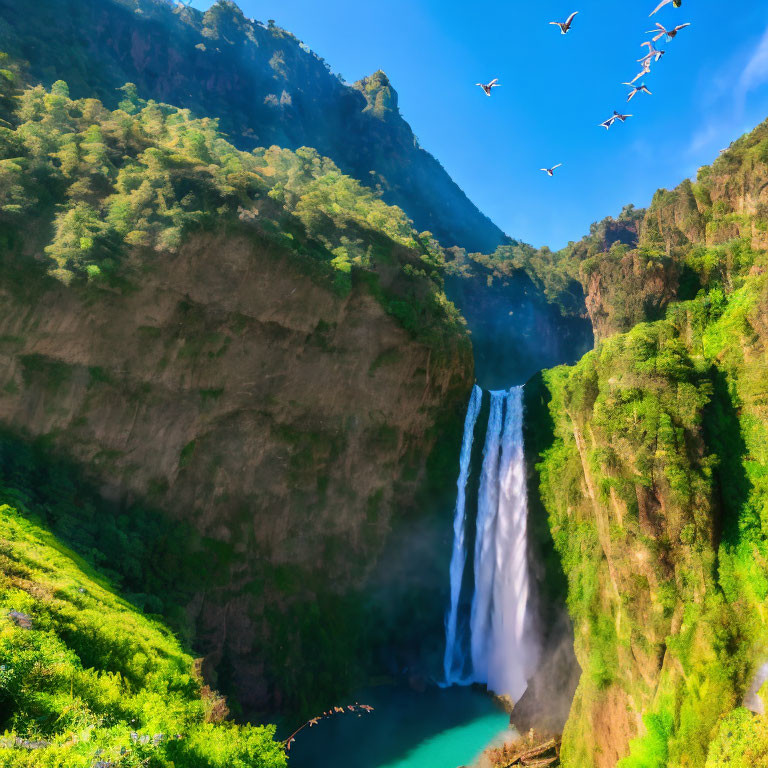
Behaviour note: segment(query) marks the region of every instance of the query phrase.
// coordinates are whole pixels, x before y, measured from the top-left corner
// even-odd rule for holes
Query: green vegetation
[[[304,43],[270,19],[250,20],[233,0],[215,0],[205,12],[168,0],[76,0],[69,12],[62,12],[61,0],[36,0],[34,15],[14,0],[0,0],[0,49],[30,61],[30,76],[47,87],[60,78],[69,84],[73,97],[94,96],[112,110],[121,100],[115,92],[127,81],[135,82],[141,95],[190,109],[195,115],[220,118],[220,125],[237,149],[251,150],[258,145],[289,147],[312,146],[331,158],[342,171],[374,189],[380,185],[386,201],[403,209],[420,230],[433,231],[440,242],[485,251],[492,250],[503,238],[503,233],[476,209],[433,156],[421,149],[410,127],[397,110],[397,94],[380,71],[351,86]],[[96,45],[95,40],[141,41],[143,55],[137,56],[134,44]]]
[[[29,245],[45,252],[48,272],[61,281],[119,286],[141,278],[141,271],[164,253],[178,251],[192,232],[228,228],[265,239],[276,252],[292,252],[311,275],[343,295],[356,287],[369,290],[412,335],[434,342],[463,331],[461,317],[443,293],[444,253],[429,232],[417,234],[401,209],[384,204],[378,194],[340,172],[334,163],[308,147],[292,151],[274,147],[246,152],[238,150],[219,132],[217,120],[196,118],[187,110],[141,99],[134,84],[124,85],[118,109],[110,111],[96,99],[71,99],[67,83],[58,80],[48,91],[41,86],[20,88],[14,69],[0,69],[0,109],[9,119],[0,124],[0,243],[17,258],[33,230],[41,235]]]
[[[589,235],[578,242],[570,244],[560,251],[553,251],[546,247],[539,249],[518,241],[499,246],[492,254],[466,253],[459,251],[447,266],[453,274],[470,275],[473,264],[485,269],[489,281],[513,275],[517,271],[524,271],[544,294],[549,302],[557,305],[565,315],[581,315],[585,313],[584,298],[589,276],[599,258],[609,255],[613,259],[619,259],[627,253],[628,245],[636,240],[638,224],[645,212],[630,205],[625,207],[617,219],[608,218],[591,226]]]
[[[768,322],[768,278],[754,272],[731,282],[739,287],[727,293],[722,282],[713,281],[692,300],[671,305],[664,320],[639,324],[627,333],[608,338],[572,368],[558,368],[544,374],[552,432],[550,443],[539,447],[538,483],[556,546],[568,579],[568,607],[576,628],[576,649],[584,672],[563,744],[563,765],[583,767],[592,764],[595,739],[581,721],[610,696],[626,696],[645,724],[620,768],[721,765],[711,755],[740,755],[746,743],[755,755],[767,745],[746,740],[742,734],[726,737],[745,717],[736,709],[748,678],[768,640],[766,621],[768,542]],[[719,250],[724,261],[739,248],[736,244]],[[755,252],[748,262],[765,264],[765,256]],[[754,725],[749,733],[764,733],[763,725]]]
[[[238,726],[223,720],[227,713],[226,702],[203,684],[192,660],[169,630],[159,622],[142,614],[117,594],[110,583],[38,525],[20,517],[12,507],[2,505],[0,515],[0,725],[6,734],[0,739],[0,761],[5,766],[91,768],[95,765],[207,768],[278,768],[287,764],[282,746],[273,740],[275,727]]]
[[[463,274],[475,263],[486,269],[490,280],[523,269],[548,298],[566,314],[585,314],[585,294],[594,300],[589,309],[598,338],[631,329],[637,323],[662,319],[669,304],[695,298],[699,291],[721,287],[727,294],[740,286],[761,251],[768,246],[768,204],[737,206],[736,201],[746,195],[757,201],[767,176],[768,120],[738,140],[711,165],[701,168],[694,183],[687,180],[673,190],[658,190],[647,210],[626,206],[616,218],[609,217],[592,225],[588,235],[555,253],[546,247],[539,249],[517,242],[499,247],[492,255],[460,254],[448,266],[454,273]]]
[[[589,295],[591,314],[600,343],[575,366],[547,371],[530,395],[537,430],[532,443],[538,462],[535,479],[567,580],[567,602],[575,627],[576,649],[583,672],[563,743],[563,765],[581,768],[593,765],[606,737],[595,731],[594,718],[607,716],[634,739],[616,748],[630,753],[619,762],[620,768],[693,767],[761,764],[768,749],[765,717],[756,717],[738,707],[752,674],[765,659],[768,636],[768,244],[765,234],[768,209],[756,201],[768,175],[768,121],[735,143],[710,167],[701,169],[696,180],[656,194],[647,212],[626,208],[620,217],[596,224],[588,237],[556,254],[518,250],[518,263],[547,284],[548,296],[567,305],[563,286],[576,279]]]
[[[200,584],[201,577],[195,561],[200,557],[210,557],[190,526],[179,521],[173,521],[160,511],[138,503],[109,503],[101,497],[96,486],[84,478],[82,470],[73,463],[56,455],[44,439],[35,442],[23,440],[6,431],[0,433],[0,503],[12,506],[21,514],[38,519],[53,533],[109,578],[132,603],[151,613],[165,615],[179,631],[188,632],[180,607]]]

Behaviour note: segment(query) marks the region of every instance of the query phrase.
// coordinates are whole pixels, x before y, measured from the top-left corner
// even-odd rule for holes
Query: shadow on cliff
[[[37,520],[113,582],[127,600],[146,613],[163,615],[187,646],[191,642],[191,631],[181,607],[202,583],[203,573],[215,570],[215,560],[200,569],[200,559],[204,557],[203,543],[191,528],[183,523],[171,520],[157,509],[136,501],[109,501],[85,475],[77,464],[60,456],[50,449],[45,439],[32,440],[3,429],[0,433],[0,503],[14,507],[21,514]]]
[[[717,464],[714,472],[719,513],[719,519],[714,522],[715,552],[721,542],[733,546],[738,545],[741,534],[739,523],[740,512],[748,502],[751,485],[744,466],[744,459],[748,450],[742,434],[738,411],[733,401],[725,374],[713,365],[709,372],[712,385],[712,396],[708,407],[704,410],[703,417],[704,434],[707,445],[717,458]]]
[[[446,294],[461,310],[471,332],[477,382],[485,390],[499,390],[523,384],[538,371],[562,364],[574,363],[593,347],[594,340],[590,321],[586,317],[564,316],[555,304],[551,304],[525,273],[520,271],[503,278],[493,278],[477,266],[470,276],[446,275]]]
[[[540,479],[537,464],[541,456],[554,442],[554,424],[549,411],[550,394],[544,382],[543,375],[539,372],[526,384],[524,436],[528,483],[528,509],[529,561],[535,628],[541,643],[539,665],[524,695],[516,705],[511,716],[511,723],[522,733],[532,728],[545,732],[560,733],[565,725],[581,672],[573,648],[574,639],[572,623],[566,609],[567,581],[549,528],[547,512],[539,496]]]

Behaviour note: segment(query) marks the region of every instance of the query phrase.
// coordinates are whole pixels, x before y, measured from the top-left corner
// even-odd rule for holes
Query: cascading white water
[[[470,615],[471,653],[474,680],[483,682],[487,681],[491,615],[492,609],[493,584],[496,570],[495,560],[494,533],[498,508],[499,490],[499,457],[503,407],[506,392],[494,390],[491,394],[491,404],[483,456],[483,461],[479,492],[474,557],[474,592]]]
[[[505,423],[502,441],[497,521],[494,540],[495,550],[495,568],[492,602],[493,606],[492,625],[489,647],[487,684],[492,691],[509,695],[516,702],[526,690],[528,677],[536,660],[526,618],[529,594],[529,581],[527,551],[527,492],[523,440],[523,387],[514,387],[507,396]]]
[[[527,497],[523,439],[523,387],[515,387],[507,391],[490,392],[491,403],[483,455],[478,501],[474,558],[474,589],[470,618],[470,641],[472,675],[461,682],[473,681],[487,683],[489,689],[517,701],[525,691],[528,677],[533,670],[537,651],[526,622],[529,597],[529,581],[527,555]],[[454,518],[454,554],[459,546],[463,573],[465,530],[462,519]],[[452,636],[446,624],[446,660],[450,639],[452,659],[463,657],[458,645],[455,622]],[[463,446],[460,473],[461,487],[465,489],[469,473]],[[454,609],[454,570],[451,570],[452,597],[451,610]],[[447,683],[461,681],[446,673]],[[463,444],[467,442],[466,427],[470,415],[468,410]],[[458,611],[458,593],[455,604]]]
[[[454,540],[450,566],[450,587],[451,591],[449,612],[446,618],[446,645],[444,657],[444,680],[449,685],[460,681],[465,662],[460,645],[456,643],[457,633],[459,603],[466,559],[465,541],[466,495],[466,487],[469,476],[475,424],[482,404],[482,390],[475,385],[472,392],[465,419],[460,461],[460,470],[457,485],[457,496],[454,519]]]

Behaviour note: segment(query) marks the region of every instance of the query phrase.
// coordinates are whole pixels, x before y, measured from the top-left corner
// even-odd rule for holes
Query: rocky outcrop
[[[196,530],[216,557],[198,564],[212,576],[188,606],[199,648],[207,654],[209,671],[234,668],[238,698],[251,710],[272,706],[301,706],[351,684],[372,670],[418,663],[430,639],[425,627],[439,628],[447,528],[435,520],[428,496],[440,505],[444,466],[452,479],[455,439],[472,379],[472,360],[467,337],[449,332],[441,345],[416,342],[382,307],[361,279],[346,297],[312,280],[298,257],[254,233],[194,235],[174,254],[156,254],[150,263],[137,258],[141,279],[118,287],[68,286],[46,278],[20,286],[7,276],[17,267],[5,264],[0,315],[0,421],[7,428],[46,440],[82,464],[110,497],[140,497]],[[413,628],[408,608],[421,599],[427,604],[420,627]],[[370,646],[356,658],[358,643]]]
[[[583,274],[585,286],[585,305],[597,340],[630,328],[640,322],[659,319],[668,305],[677,295],[680,279],[678,266],[670,259],[647,260],[635,251],[628,251],[604,258]]]

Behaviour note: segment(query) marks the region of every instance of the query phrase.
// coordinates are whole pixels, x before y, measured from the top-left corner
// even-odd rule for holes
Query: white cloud
[[[739,53],[720,69],[708,75],[707,86],[703,91],[700,103],[701,120],[686,149],[686,156],[691,157],[701,157],[702,152],[726,145],[727,137],[739,136],[737,126],[743,123],[748,93],[768,83],[768,26],[755,46],[748,54]]]
[[[710,147],[718,138],[722,133],[727,123],[719,120],[706,123],[699,128],[693,135],[687,149],[687,155],[696,155],[703,150]]]
[[[768,82],[768,27],[764,33],[760,41],[747,62],[740,76],[737,92],[739,101],[742,103],[748,92]]]

